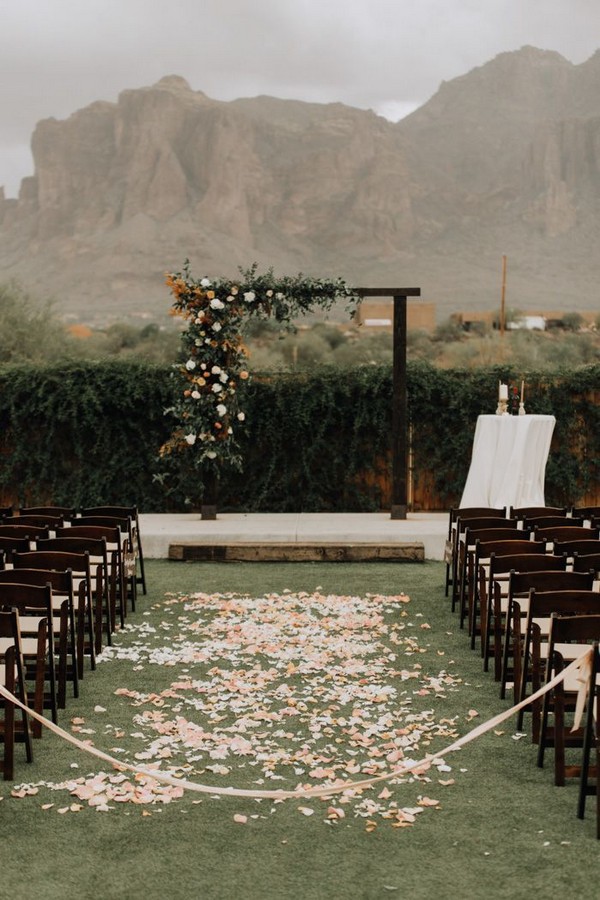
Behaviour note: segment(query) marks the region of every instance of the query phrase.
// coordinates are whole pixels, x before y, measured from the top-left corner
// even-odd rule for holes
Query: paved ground
[[[448,513],[409,513],[407,520],[391,520],[389,513],[321,513],[245,514],[229,513],[219,514],[216,520],[202,520],[199,514],[141,514],[140,519],[140,530],[145,558],[167,558],[170,544],[185,541],[216,545],[241,542],[258,543],[300,543],[347,544],[358,543],[391,544],[395,542],[422,542],[426,559],[442,560],[448,525]]]

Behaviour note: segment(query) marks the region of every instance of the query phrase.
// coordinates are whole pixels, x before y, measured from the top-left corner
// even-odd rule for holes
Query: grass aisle
[[[83,680],[80,700],[70,700],[59,723],[117,758],[174,771],[193,782],[269,790],[366,777],[430,752],[439,754],[457,736],[505,708],[491,676],[484,673],[443,596],[443,564],[187,564],[152,561],[148,563],[150,591],[104,661]],[[448,757],[437,757],[431,767],[352,796],[279,801],[223,797],[181,791],[118,773],[47,732],[36,746],[36,763],[26,767],[18,746],[17,782],[0,785],[3,858],[1,896],[57,898],[250,898],[376,898],[388,896],[522,898],[551,884],[580,898],[595,897],[597,846],[591,810],[583,824],[575,818],[576,787],[554,788],[550,769],[538,770],[529,736],[517,739],[514,721]],[[26,778],[19,797],[10,794]]]

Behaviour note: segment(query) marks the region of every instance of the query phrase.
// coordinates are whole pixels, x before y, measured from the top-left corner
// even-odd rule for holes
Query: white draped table
[[[545,506],[544,489],[545,470],[556,417],[549,415],[479,415],[477,422],[473,445],[470,469],[460,503],[460,507],[502,507]]]

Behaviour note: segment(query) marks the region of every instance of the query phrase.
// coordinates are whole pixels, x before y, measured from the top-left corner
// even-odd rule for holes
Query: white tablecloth
[[[462,507],[545,506],[544,485],[545,471],[552,435],[556,420],[554,416],[546,415],[503,416],[497,415],[482,415],[478,417],[474,439],[471,464],[460,505]]]

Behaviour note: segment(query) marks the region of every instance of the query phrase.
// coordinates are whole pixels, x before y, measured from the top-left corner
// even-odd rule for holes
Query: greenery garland
[[[242,463],[238,433],[247,415],[243,407],[243,385],[250,378],[244,364],[246,353],[242,339],[243,321],[248,317],[270,317],[290,327],[292,320],[316,307],[327,310],[343,297],[352,311],[359,299],[342,279],[328,280],[302,276],[276,278],[272,269],[263,274],[257,274],[257,263],[246,271],[242,270],[238,280],[200,278],[194,279],[187,259],[181,272],[167,274],[166,281],[174,297],[171,313],[185,319],[188,324],[181,337],[182,359],[172,368],[175,380],[174,404],[165,411],[174,421],[171,434],[158,453],[166,461],[179,454],[185,454],[184,470],[218,473],[224,466],[239,469]]]

